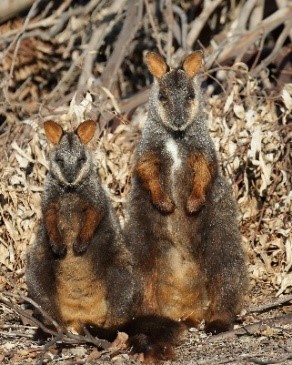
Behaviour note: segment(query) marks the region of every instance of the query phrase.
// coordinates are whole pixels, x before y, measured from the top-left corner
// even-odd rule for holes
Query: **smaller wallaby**
[[[246,287],[246,272],[240,236],[236,219],[236,207],[229,185],[220,174],[214,145],[210,137],[206,122],[206,114],[200,85],[197,76],[202,63],[202,52],[196,51],[186,57],[181,68],[171,70],[160,55],[149,51],[146,56],[146,63],[150,72],[155,77],[150,95],[148,117],[137,148],[135,160],[125,228],[126,241],[133,255],[134,267],[142,283],[144,296],[138,309],[139,313],[154,313],[195,325],[205,320],[207,332],[217,332],[226,330],[231,327],[240,308],[244,291]]]
[[[86,145],[94,136],[96,123],[90,120],[79,125],[75,132],[65,132],[57,122],[49,121],[43,123],[47,139],[56,146],[50,156],[50,167],[46,179],[42,200],[42,217],[35,242],[28,252],[26,276],[29,296],[65,329],[73,330],[81,334],[85,327],[95,334],[113,340],[118,331],[125,330],[130,335],[129,344],[135,352],[144,352],[147,358],[169,358],[173,355],[172,346],[175,342],[180,331],[180,326],[170,320],[154,316],[148,316],[132,319],[132,306],[137,299],[138,287],[132,271],[131,256],[125,245],[117,217],[101,185],[92,160],[92,156]],[[171,330],[166,335],[166,328]]]
[[[27,282],[29,295],[49,314],[65,326],[81,333],[83,325],[91,325],[107,327],[121,323],[128,317],[129,306],[132,300],[134,287],[132,277],[131,257],[124,245],[122,236],[117,218],[100,183],[93,164],[91,154],[85,146],[92,138],[95,132],[96,126],[95,122],[88,120],[79,125],[75,132],[65,133],[60,125],[52,121],[45,122],[44,127],[48,140],[56,146],[50,157],[50,167],[46,180],[42,201],[42,218],[35,242],[28,253],[27,264]]]

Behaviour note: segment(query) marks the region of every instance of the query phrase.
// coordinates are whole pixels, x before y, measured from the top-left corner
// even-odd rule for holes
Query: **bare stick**
[[[20,32],[18,37],[16,37],[17,41],[16,40],[16,45],[13,53],[13,57],[9,75],[11,79],[12,78],[14,67],[15,62],[18,51],[22,37],[22,35],[25,31],[28,24],[30,20],[35,14],[37,7],[41,0],[36,0],[33,4],[26,18],[22,28]],[[9,48],[11,47],[13,43],[11,43]]]
[[[148,0],[144,0],[144,2],[147,14],[148,14],[150,24],[153,30],[155,41],[156,39],[156,44],[159,51],[162,56],[166,57],[166,55],[162,47],[161,41],[161,37],[154,20],[153,15],[150,8],[149,2]]]
[[[292,301],[292,295],[287,295],[274,301],[260,306],[254,307],[252,307],[247,310],[247,314],[252,313],[257,313],[266,311],[271,309],[276,308],[291,301]]]
[[[292,4],[286,7],[277,11],[264,20],[254,29],[245,33],[246,34],[236,36],[230,41],[226,47],[220,47],[216,53],[217,62],[221,63],[231,58],[235,57],[242,52],[243,49],[247,50],[258,38],[261,34],[264,37],[274,29],[287,20],[291,19],[292,15]],[[214,54],[206,63],[206,68],[210,67],[210,63],[211,59],[214,60]]]
[[[233,330],[221,333],[217,335],[210,337],[208,341],[211,342],[215,342],[215,341],[233,337],[241,335],[251,335],[260,331],[266,326],[270,326],[272,327],[276,325],[282,325],[291,324],[292,318],[292,313],[290,313],[285,315],[273,318],[266,321],[263,321],[244,326],[240,328]]]
[[[181,22],[181,46],[183,50],[186,50],[186,46],[187,28],[187,17],[184,11],[178,6],[173,4],[173,11],[177,14],[179,15]]]
[[[259,0],[250,0],[246,1],[242,8],[240,12],[240,16],[238,19],[238,23],[236,28],[236,32],[241,32],[245,30],[247,30],[247,23],[249,18],[252,11],[256,5],[258,1]]]
[[[216,0],[208,2],[204,2],[204,7],[198,18],[195,19],[189,26],[190,30],[188,35],[187,38],[187,47],[189,50],[193,48],[193,45],[198,38],[202,29],[209,18],[222,1],[223,0]]]
[[[46,312],[36,303],[31,299],[27,297],[22,295],[18,295],[5,292],[3,294],[25,302],[29,302],[31,304],[41,313],[45,320],[53,324],[57,331],[55,331],[48,327],[17,305],[12,303],[8,300],[3,297],[0,297],[0,301],[16,313],[26,318],[32,322],[44,332],[56,337],[64,343],[70,344],[79,343],[90,343],[98,347],[106,349],[111,345],[108,341],[102,339],[98,339],[92,336],[91,337],[74,334],[63,329],[57,322],[52,319],[50,315]]]
[[[44,360],[44,358],[46,353],[50,348],[51,347],[57,343],[57,342],[62,340],[63,334],[61,333],[59,334],[57,334],[57,336],[52,338],[52,339],[45,344],[42,349],[42,352],[38,360],[38,365],[42,365]]]
[[[142,16],[143,4],[143,0],[138,0],[134,2],[128,0],[127,5],[127,14],[125,22],[123,27],[116,42],[114,50],[100,79],[102,85],[110,90],[116,80],[116,76],[119,69],[128,50],[129,45],[135,35],[140,23]]]
[[[6,0],[1,0],[0,5],[0,22],[2,22],[8,19],[13,17],[18,13],[22,11],[27,8],[33,4],[34,0],[20,0],[16,1]]]
[[[96,55],[106,36],[111,30],[115,24],[115,21],[111,21],[110,24],[106,23],[102,24],[94,30],[89,43],[83,55],[84,59],[84,63],[81,75],[80,75],[78,83],[78,90],[80,91],[84,89],[89,78],[92,77],[92,70]],[[119,1],[120,2],[114,2],[112,6],[107,9],[107,14],[117,13],[121,7],[122,7],[124,3]]]
[[[243,359],[253,363],[255,364],[262,365],[279,364],[284,364],[285,361],[292,359],[292,355],[290,354],[280,358],[278,357],[275,359],[270,359],[264,360],[258,359],[254,357],[247,356],[243,358]],[[262,358],[262,355],[261,356]]]
[[[276,3],[279,9],[282,8],[286,7],[288,5],[288,1],[291,1],[289,0],[276,0]],[[292,29],[291,27],[289,35],[291,41],[292,43]]]
[[[106,35],[106,30],[109,26],[105,23],[104,23],[94,30],[84,56],[84,63],[81,75],[80,75],[78,83],[78,89],[79,91],[83,90],[86,86],[86,84],[92,75],[92,69],[94,61],[96,57],[97,52],[101,45]]]
[[[251,69],[251,73],[253,76],[257,75],[274,60],[278,53],[282,47],[286,39],[289,35],[291,30],[292,22],[290,21],[291,22],[287,22],[285,27],[282,31],[275,44],[272,51],[269,56],[268,56],[256,67],[252,70]]]

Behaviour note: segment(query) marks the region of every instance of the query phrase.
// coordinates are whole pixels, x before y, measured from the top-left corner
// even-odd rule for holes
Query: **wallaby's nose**
[[[66,175],[66,179],[68,183],[73,183],[75,179],[75,175],[74,172],[67,172]]]
[[[183,125],[184,123],[184,122],[183,118],[179,117],[175,117],[173,121],[173,124],[177,127],[179,127]]]

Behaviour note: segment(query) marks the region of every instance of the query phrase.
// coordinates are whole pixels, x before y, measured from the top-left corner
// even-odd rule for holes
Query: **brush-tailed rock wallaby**
[[[133,347],[134,352],[144,352],[147,359],[161,359],[174,357],[172,347],[176,342],[181,331],[181,326],[169,319],[156,316],[145,316],[133,319],[132,312],[139,291],[132,270],[132,262],[131,255],[125,245],[117,217],[102,187],[92,160],[92,156],[86,145],[93,137],[97,124],[89,119],[79,125],[75,132],[65,132],[58,123],[51,121],[43,123],[47,138],[55,147],[50,155],[50,166],[46,179],[42,200],[42,216],[36,238],[27,255],[27,283],[29,296],[65,329],[73,330],[81,334],[85,327],[98,336],[113,340],[119,330],[129,333],[129,346]]]
[[[221,175],[213,142],[210,137],[206,122],[207,118],[200,84],[197,75],[202,63],[202,52],[196,51],[185,58],[181,68],[170,70],[164,59],[160,55],[150,52],[146,55],[146,63],[150,72],[155,77],[150,95],[148,116],[137,148],[133,171],[132,184],[128,204],[125,231],[126,240],[133,255],[134,269],[141,281],[144,295],[139,308],[139,313],[154,313],[197,326],[204,319],[206,332],[216,333],[231,328],[237,314],[240,310],[246,286],[246,268],[237,219],[237,211],[230,186]]]

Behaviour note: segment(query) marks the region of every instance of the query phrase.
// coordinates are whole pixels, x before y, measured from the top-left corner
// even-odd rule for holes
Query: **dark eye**
[[[194,92],[190,92],[187,97],[189,101],[190,100],[194,100],[196,96]]]
[[[60,165],[63,165],[64,163],[64,159],[61,157],[58,156],[55,158],[55,162]]]
[[[159,101],[164,102],[168,101],[167,100],[167,98],[165,94],[161,93],[159,93],[158,97]]]
[[[82,156],[78,158],[78,162],[82,164],[83,162],[84,164],[86,160],[86,156]]]

